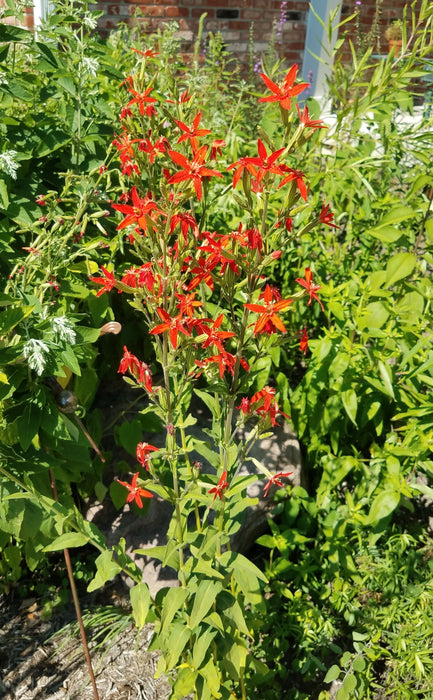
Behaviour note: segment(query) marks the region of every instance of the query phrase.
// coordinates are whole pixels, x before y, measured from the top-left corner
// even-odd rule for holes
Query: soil
[[[13,594],[0,596],[0,616],[1,620],[0,645],[1,654],[0,659],[0,699],[9,700],[94,700],[94,695],[75,619],[75,612],[72,603],[48,621],[43,620],[37,601],[25,600],[18,604]],[[106,648],[97,649],[96,629],[87,633],[94,672],[100,700],[164,700],[169,697],[170,686],[166,678],[154,679],[158,656],[157,652],[147,652],[152,633],[152,626],[146,625],[139,634],[133,624],[129,624]],[[119,592],[110,587],[99,602],[113,607],[114,601],[120,614],[127,598],[119,580]],[[73,625],[74,637],[68,626]]]

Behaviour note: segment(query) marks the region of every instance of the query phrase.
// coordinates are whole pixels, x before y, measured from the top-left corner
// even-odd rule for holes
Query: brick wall
[[[302,63],[302,59],[306,29],[306,20],[308,9],[308,0],[288,0],[282,4],[281,0],[116,0],[101,0],[96,8],[106,10],[100,26],[107,30],[115,27],[120,20],[137,23],[148,33],[163,27],[168,22],[175,20],[179,25],[179,35],[182,40],[182,49],[185,54],[191,53],[198,28],[200,15],[206,13],[203,38],[205,39],[209,32],[222,34],[228,50],[237,54],[243,61],[248,61],[250,32],[252,27],[256,55],[266,51],[273,29],[277,32],[277,37],[280,54],[292,62]],[[137,10],[140,18],[131,19]]]
[[[107,33],[121,22],[134,23],[143,30],[145,44],[145,35],[163,27],[168,22],[177,21],[179,28],[179,37],[182,41],[182,50],[186,56],[192,52],[200,18],[203,13],[207,14],[204,24],[204,40],[209,32],[222,34],[229,51],[235,53],[246,63],[249,59],[249,42],[251,27],[254,35],[254,49],[257,56],[266,51],[273,29],[277,34],[279,54],[291,63],[302,65],[309,1],[305,0],[117,0],[99,0],[99,4],[91,7],[104,10],[104,15],[100,22],[101,31]],[[343,0],[341,15],[342,20],[348,17],[357,9],[359,14],[359,24],[363,33],[368,33],[375,15],[376,0]],[[380,21],[380,53],[388,51],[384,31],[392,20],[402,17],[404,5],[410,5],[409,0],[383,0]],[[355,43],[357,35],[356,22],[352,21],[344,26]],[[31,8],[27,8],[25,16],[25,25],[31,27],[33,23]],[[0,21],[15,23],[14,18],[7,18]],[[345,56],[350,59],[348,48]],[[4,1],[0,0],[0,8]]]

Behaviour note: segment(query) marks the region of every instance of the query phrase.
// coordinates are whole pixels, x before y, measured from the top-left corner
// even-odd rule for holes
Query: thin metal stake
[[[68,549],[66,547],[63,551],[68,575],[69,582],[75,607],[76,615],[80,630],[81,638],[89,674],[92,683],[94,699],[96,700],[100,700],[97,687],[92,665],[86,634],[83,622],[79,600],[73,574],[71,561]],[[52,493],[55,501],[58,501],[58,495],[53,472],[51,468],[49,469]]]

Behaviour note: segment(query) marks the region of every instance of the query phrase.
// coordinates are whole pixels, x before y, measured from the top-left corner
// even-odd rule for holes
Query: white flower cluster
[[[0,171],[2,171],[14,179],[18,178],[17,177],[17,172],[19,165],[15,159],[18,151],[12,150],[8,150],[0,154]]]
[[[56,341],[61,341],[69,343],[74,345],[76,338],[76,334],[73,328],[72,322],[65,316],[61,316],[59,317],[55,317],[51,319],[52,328],[54,333],[56,337]]]
[[[83,57],[82,63],[84,71],[95,77],[96,77],[99,66],[99,63],[97,59],[89,57]]]
[[[43,341],[36,339],[31,339],[24,344],[23,353],[24,358],[28,360],[28,364],[31,369],[35,371],[38,375],[42,374],[46,364],[49,352],[49,348]]]
[[[86,27],[90,30],[94,30],[97,26],[97,22],[94,17],[93,17],[89,14],[86,13],[83,17],[83,22]]]

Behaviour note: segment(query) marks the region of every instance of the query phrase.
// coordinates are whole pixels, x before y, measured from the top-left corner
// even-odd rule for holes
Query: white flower
[[[49,348],[43,341],[36,339],[31,339],[24,345],[23,352],[24,358],[28,360],[29,367],[34,370],[35,370],[38,375],[41,375],[45,367],[47,360],[47,356],[49,353]]]
[[[56,336],[56,340],[63,341],[74,345],[76,338],[76,334],[73,328],[72,322],[65,316],[61,316],[59,317],[55,317],[51,319],[53,330]]]
[[[82,63],[84,71],[90,74],[95,77],[96,77],[99,66],[99,63],[97,59],[89,57],[83,57]]]
[[[87,14],[83,16],[83,22],[86,27],[90,30],[96,29],[97,25],[97,21],[89,14]]]
[[[15,159],[17,152],[14,150],[8,150],[0,154],[0,171],[4,172],[12,178],[15,179],[17,178],[17,170],[19,165]]]

